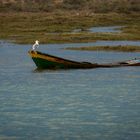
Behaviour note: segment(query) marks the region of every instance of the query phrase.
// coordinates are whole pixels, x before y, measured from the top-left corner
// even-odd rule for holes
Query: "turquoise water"
[[[0,42],[0,139],[20,139],[25,140],[29,139],[46,140],[139,140],[140,134],[140,67],[129,67],[104,69],[70,70],[54,70],[56,71],[47,70],[40,72],[35,70],[36,68],[34,64],[26,52],[31,48],[31,45],[18,45],[1,41]],[[86,44],[67,44],[41,45],[39,50],[55,55],[74,60],[96,62],[113,62],[123,60],[131,59],[135,57],[140,57],[139,53],[92,52],[70,51],[59,49],[62,48],[72,46],[83,46]],[[99,41],[94,43],[99,44],[106,43]],[[93,45],[91,42],[87,46]],[[139,44],[140,42],[134,42]],[[105,42],[108,43],[112,42]]]

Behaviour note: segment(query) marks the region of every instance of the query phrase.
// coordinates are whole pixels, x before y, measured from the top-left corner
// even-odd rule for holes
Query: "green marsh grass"
[[[75,50],[86,51],[108,51],[123,52],[140,52],[140,46],[94,46],[92,47],[83,47],[77,48],[71,47],[65,49],[71,50]]]
[[[21,12],[17,13],[0,13],[0,39],[5,39],[10,40],[17,43],[25,43],[29,44],[34,42],[34,40],[38,39],[42,43],[62,43],[69,42],[67,43],[74,42],[89,42],[99,40],[140,40],[140,18],[139,14],[119,14],[115,13],[105,14],[93,14],[92,16],[78,15],[71,13],[66,12],[64,13],[35,13],[25,12],[19,13]],[[112,25],[118,26],[116,25],[120,25],[124,26],[121,33],[90,33],[86,32],[74,33],[70,33],[75,29],[87,29],[94,26],[114,26]]]

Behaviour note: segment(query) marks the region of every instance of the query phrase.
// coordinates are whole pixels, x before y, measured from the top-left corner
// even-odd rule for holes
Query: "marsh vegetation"
[[[76,48],[78,47],[74,48],[76,47],[70,47],[65,49],[72,50],[89,51],[107,51],[122,52],[140,52],[140,46],[95,46],[91,47],[82,47]]]
[[[138,0],[19,0],[0,0],[0,11],[18,11],[27,12],[51,12],[62,11],[62,12],[66,11],[70,11],[74,10],[78,12],[81,11],[85,11],[87,15],[94,13],[105,13],[112,12],[123,13],[140,12],[140,1]]]
[[[98,40],[140,40],[140,4],[139,0],[52,0],[21,0],[23,1],[15,0],[0,0],[0,39],[4,39],[12,41],[18,43],[27,43],[25,44],[33,43],[34,40],[38,39],[42,43],[46,43],[85,42],[92,42]],[[89,32],[84,32],[88,29],[92,27],[100,27],[100,26],[104,27],[105,26],[124,26],[121,29],[122,32],[103,33]],[[75,29],[79,29],[83,31],[83,32],[70,33]]]
[[[54,43],[75,42],[89,42],[99,40],[140,40],[140,17],[138,13],[132,14],[121,14],[115,13],[99,14],[95,14],[91,16],[87,16],[83,14],[77,16],[75,12],[56,13],[45,13],[47,12],[41,13],[33,13],[27,12],[11,13],[7,12],[9,13],[0,13],[0,31],[1,29],[0,35],[0,39],[5,39],[13,41],[17,43],[33,43],[34,40],[39,39],[41,43]],[[109,26],[113,26],[113,25],[117,26],[118,25],[126,26],[122,28],[122,32],[118,33],[91,33],[87,32],[71,33],[74,29],[89,29],[90,27]]]

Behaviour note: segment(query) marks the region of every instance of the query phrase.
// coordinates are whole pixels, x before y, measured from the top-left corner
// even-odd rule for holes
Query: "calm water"
[[[109,32],[116,33],[120,33],[121,32],[121,28],[125,26],[108,26],[106,27],[93,27],[89,29],[90,32],[99,33],[104,33]]]
[[[27,52],[31,47],[31,45],[18,45],[0,41],[0,139],[6,139],[39,140],[139,140],[140,136],[140,67],[131,67],[103,69],[71,70],[58,70],[54,71],[48,70],[41,72],[35,72],[35,66],[31,59],[28,57]],[[59,48],[62,48],[72,46],[87,46],[95,44],[110,43],[112,42],[105,42],[100,41],[92,43],[84,44],[67,44],[41,45],[39,50],[74,60],[97,62],[111,62],[128,59],[136,57],[140,57],[140,53],[129,53],[97,52],[67,51]],[[133,42],[124,42],[128,44]],[[140,45],[140,42],[134,42],[136,43]]]
[[[106,27],[94,27],[90,28],[87,30],[88,32],[97,33],[120,33],[121,32],[121,28],[125,27],[123,26],[108,26]],[[76,29],[72,32],[76,33],[77,32],[81,32],[81,29]]]

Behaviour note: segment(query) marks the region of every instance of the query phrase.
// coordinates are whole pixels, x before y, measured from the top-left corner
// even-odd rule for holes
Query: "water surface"
[[[108,26],[104,27],[92,27],[86,30],[87,32],[96,33],[120,33],[121,32],[121,28],[125,27],[123,26]],[[81,29],[76,29],[72,31],[75,33],[80,32],[83,30]]]
[[[123,26],[109,26],[105,27],[93,27],[89,29],[89,32],[98,33],[120,33],[121,32],[121,28],[125,27]]]
[[[0,41],[0,139],[20,139],[25,140],[29,139],[46,140],[92,140],[139,140],[140,134],[140,90],[140,67],[131,67],[103,69],[71,70],[57,70],[55,71],[47,70],[40,72],[34,71],[36,67],[26,52],[31,48],[31,45],[19,45]],[[134,58],[140,56],[139,53],[130,53],[98,52],[66,51],[59,48],[63,47],[87,45],[82,43],[83,44],[65,44],[41,45],[40,48],[41,51],[75,60],[83,61],[85,60],[94,62],[95,61],[102,62],[115,61]]]

